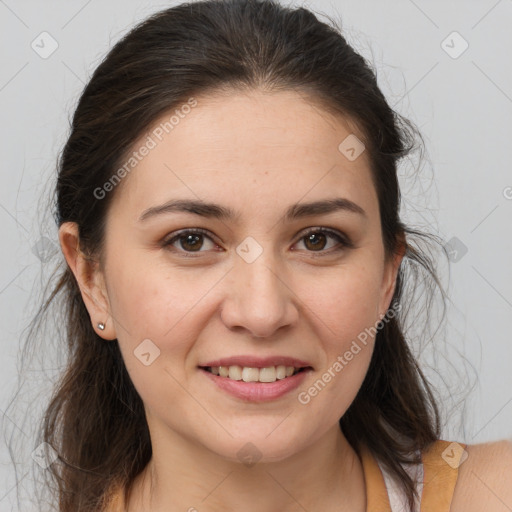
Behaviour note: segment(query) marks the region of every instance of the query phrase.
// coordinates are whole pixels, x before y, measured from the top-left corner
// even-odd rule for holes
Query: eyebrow
[[[176,212],[183,212],[190,213],[207,218],[212,218],[222,220],[238,220],[241,215],[232,209],[215,203],[207,202],[201,200],[173,199],[161,205],[149,208],[143,212],[139,218],[139,221],[143,221],[154,216]],[[328,214],[340,211],[344,211],[358,214],[364,217],[368,216],[362,207],[350,200],[345,198],[334,198],[306,203],[297,203],[290,206],[286,211],[284,215],[285,222],[289,222],[298,219],[311,216]]]

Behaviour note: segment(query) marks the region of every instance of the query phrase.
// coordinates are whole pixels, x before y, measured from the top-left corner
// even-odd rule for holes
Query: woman
[[[400,315],[408,260],[434,274],[430,260],[411,243],[413,232],[400,221],[396,163],[414,147],[414,128],[389,107],[369,66],[334,28],[322,23],[307,9],[288,9],[270,1],[202,1],[166,9],[145,21],[116,44],[94,74],[82,94],[60,162],[57,192],[59,239],[67,267],[54,293],[66,297],[70,362],[45,416],[44,439],[59,455],[49,468],[56,479],[59,511],[282,511],[511,510],[512,446],[505,442],[471,446],[440,439],[440,421],[434,397],[403,336]]]

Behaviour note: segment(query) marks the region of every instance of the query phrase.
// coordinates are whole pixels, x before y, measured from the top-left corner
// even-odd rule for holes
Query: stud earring
[[[100,322],[100,323],[97,324],[98,327],[102,332],[105,328],[105,324]]]

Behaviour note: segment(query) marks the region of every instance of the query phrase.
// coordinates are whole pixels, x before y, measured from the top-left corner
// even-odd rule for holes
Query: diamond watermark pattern
[[[145,339],[138,345],[134,351],[134,355],[146,366],[151,365],[160,355],[160,349],[149,339]]]
[[[355,134],[351,134],[345,138],[338,147],[338,150],[350,161],[354,161],[364,152],[365,148],[364,144]]]
[[[57,246],[47,237],[44,236],[38,240],[31,249],[33,254],[43,263],[47,262],[57,251]]]
[[[47,59],[58,49],[59,45],[57,41],[47,32],[43,31],[33,40],[31,44],[31,48],[43,59]]]
[[[457,237],[452,237],[444,246],[449,258],[450,262],[455,263],[459,262],[463,257],[467,254],[468,250],[467,246]]]
[[[459,443],[453,442],[441,453],[442,457],[448,465],[455,469],[465,462],[468,457],[468,453]]]
[[[468,48],[469,44],[465,38],[457,31],[452,31],[441,43],[441,47],[452,59],[456,59],[460,57]]]
[[[244,241],[239,244],[236,249],[237,254],[248,263],[254,262],[262,253],[263,249],[254,238],[249,236],[244,239]]]
[[[237,453],[238,458],[245,466],[250,467],[254,466],[262,457],[261,451],[251,442],[247,442]]]
[[[47,469],[58,457],[57,453],[50,444],[44,442],[39,445],[36,448],[31,454],[32,459],[43,469]]]

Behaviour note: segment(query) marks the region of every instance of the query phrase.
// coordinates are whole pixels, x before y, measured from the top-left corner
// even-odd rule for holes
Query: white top
[[[403,492],[392,477],[387,471],[383,465],[377,461],[382,472],[387,490],[390,504],[392,512],[421,512],[420,511],[421,498],[423,489],[423,476],[424,478],[423,464],[402,464],[403,469],[408,473],[416,484],[416,488],[418,492],[418,496],[415,500],[415,505],[413,510],[411,511],[408,507],[407,499]]]

